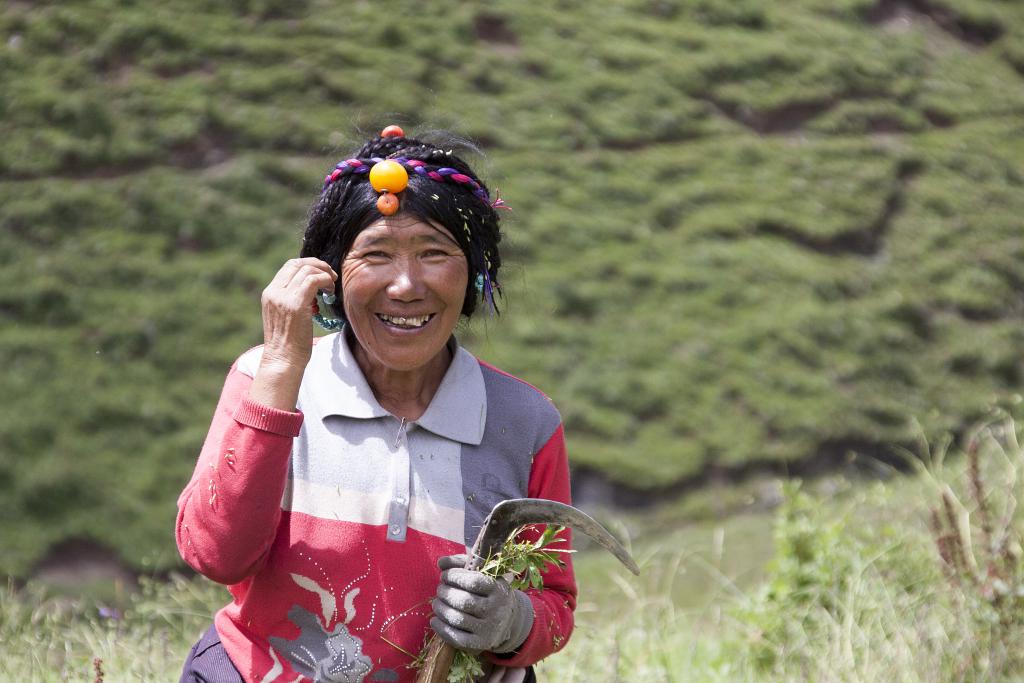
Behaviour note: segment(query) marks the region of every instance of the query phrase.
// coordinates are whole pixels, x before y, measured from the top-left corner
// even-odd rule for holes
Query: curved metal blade
[[[551,500],[528,498],[504,500],[496,505],[486,519],[473,548],[469,568],[478,568],[485,558],[498,551],[512,532],[519,527],[528,524],[554,524],[564,526],[585,534],[610,552],[635,575],[639,575],[639,568],[627,550],[601,525],[591,517],[577,508]]]

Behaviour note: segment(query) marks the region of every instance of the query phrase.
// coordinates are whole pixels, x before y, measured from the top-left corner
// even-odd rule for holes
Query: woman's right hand
[[[338,275],[329,264],[317,258],[308,257],[288,260],[263,291],[261,300],[264,335],[264,347],[259,369],[249,393],[253,400],[284,410],[294,410],[302,375],[311,356],[312,342],[312,307],[318,290],[322,289],[333,292]]]

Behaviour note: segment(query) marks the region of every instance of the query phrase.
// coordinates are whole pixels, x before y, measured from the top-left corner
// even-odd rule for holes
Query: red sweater
[[[414,422],[398,421],[377,404],[341,333],[319,339],[304,376],[296,413],[281,411],[246,398],[262,349],[258,347],[240,357],[230,370],[193,477],[178,500],[177,541],[181,556],[200,573],[228,586],[234,600],[216,614],[215,624],[228,655],[247,681],[414,681],[415,671],[406,667],[429,634],[430,601],[439,582],[438,557],[467,551],[488,511],[502,499],[527,496],[569,502],[568,467],[560,418],[546,397],[529,385],[476,360],[453,342],[453,361],[426,413]],[[548,567],[544,591],[527,591],[536,615],[532,632],[511,657],[488,655],[491,660],[509,668],[528,666],[564,646],[572,630],[576,588],[570,563],[565,568]]]

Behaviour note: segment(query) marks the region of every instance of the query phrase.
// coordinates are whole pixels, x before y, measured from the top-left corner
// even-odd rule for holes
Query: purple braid
[[[405,157],[397,157],[392,160],[401,164],[408,172],[439,182],[449,182],[467,187],[472,193],[484,202],[490,203],[490,196],[486,189],[475,179],[451,167],[429,165],[420,159],[409,159]],[[339,162],[333,170],[325,176],[323,189],[327,189],[332,183],[344,176],[356,174],[364,175],[369,173],[370,167],[384,160],[380,157],[372,157],[367,159],[351,158]]]

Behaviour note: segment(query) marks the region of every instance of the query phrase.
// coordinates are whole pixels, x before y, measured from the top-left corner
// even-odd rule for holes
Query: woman
[[[262,294],[264,344],[243,354],[230,370],[194,474],[178,500],[177,543],[183,559],[203,575],[228,585],[234,600],[215,615],[214,625],[191,650],[182,681],[413,681],[416,672],[408,666],[432,631],[457,647],[483,652],[493,681],[533,680],[529,666],[563,646],[572,630],[576,591],[571,566],[547,568],[543,591],[512,591],[505,582],[460,568],[485,516],[502,499],[530,496],[569,502],[568,470],[560,416],[538,390],[474,358],[452,337],[459,318],[472,315],[479,300],[493,309],[500,263],[497,207],[470,167],[450,151],[407,137],[391,125],[331,171],[311,212],[300,257],[284,264]],[[314,340],[311,319],[341,331]]]

